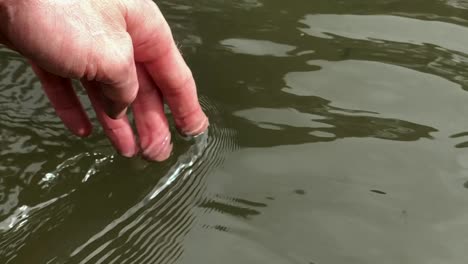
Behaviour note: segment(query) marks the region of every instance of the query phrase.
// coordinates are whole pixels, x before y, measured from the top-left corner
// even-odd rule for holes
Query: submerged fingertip
[[[159,152],[158,154],[154,155],[143,154],[142,156],[145,160],[158,162],[162,162],[168,160],[172,153],[172,144],[170,144],[170,147],[169,147],[163,151]]]
[[[172,153],[173,145],[174,144],[170,143],[165,146],[158,155],[153,158],[153,160],[160,162],[162,162],[166,160],[170,157]]]
[[[131,149],[119,151],[119,153],[120,155],[125,157],[127,158],[131,158],[136,156],[138,152],[138,148],[136,147],[133,149]]]
[[[169,134],[162,142],[158,143],[154,143],[149,144],[144,147],[142,145],[142,154],[143,158],[144,158],[151,161],[157,161],[159,162],[167,160],[170,156],[172,152],[173,146],[170,135]]]
[[[205,115],[202,120],[189,127],[187,127],[187,126],[179,130],[179,133],[183,135],[183,136],[194,137],[199,135],[203,133],[208,129],[209,125],[209,120]]]

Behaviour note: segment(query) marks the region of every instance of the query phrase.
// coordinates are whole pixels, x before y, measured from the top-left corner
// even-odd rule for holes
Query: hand
[[[163,109],[163,99],[167,102],[172,113],[178,130],[185,135],[195,135],[207,130],[208,121],[199,104],[194,79],[175,44],[169,27],[157,6],[150,0],[16,0],[0,0],[0,42],[24,55],[30,62],[57,114],[68,128],[76,135],[84,137],[91,133],[91,124],[73,89],[70,79],[79,79],[85,88],[101,125],[114,147],[124,156],[131,157],[138,153],[140,147],[143,156],[148,159],[161,161],[167,159],[172,150],[171,137],[166,116]],[[139,148],[125,112],[130,105],[133,112],[139,137]]]

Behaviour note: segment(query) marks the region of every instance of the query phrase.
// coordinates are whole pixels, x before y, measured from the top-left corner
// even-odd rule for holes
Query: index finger
[[[208,126],[208,120],[199,103],[195,81],[190,70],[177,47],[174,40],[169,26],[157,6],[152,1],[143,0],[136,3],[132,1],[133,5],[128,6],[127,29],[132,38],[134,48],[135,60],[144,64],[148,72],[161,91],[173,115],[175,123],[181,133],[188,135],[196,135],[205,131]]]

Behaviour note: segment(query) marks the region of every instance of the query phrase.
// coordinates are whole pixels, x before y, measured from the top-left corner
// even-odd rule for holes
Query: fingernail
[[[209,119],[205,116],[203,116],[202,120],[201,120],[195,124],[198,124],[195,126],[193,126],[187,129],[187,128],[181,131],[180,131],[182,135],[189,136],[196,136],[206,131],[209,126]]]
[[[170,143],[163,146],[163,147],[158,155],[153,157],[154,160],[160,162],[167,160],[170,156],[171,155],[173,146],[172,143]]]
[[[120,152],[121,155],[127,158],[131,158],[135,156],[138,152],[139,151],[138,146],[135,145],[133,148],[131,148],[124,150]]]
[[[150,144],[143,147],[143,152],[142,154],[144,158],[148,160],[159,161],[163,161],[169,158],[171,154],[173,145],[172,145],[170,135],[163,140],[163,141],[159,143],[153,142]]]

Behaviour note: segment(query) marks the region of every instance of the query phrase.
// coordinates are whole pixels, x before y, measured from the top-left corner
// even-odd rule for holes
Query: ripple
[[[97,233],[86,242],[74,250],[70,256],[73,260],[81,260],[81,263],[93,263],[98,260],[103,263],[110,261],[118,263],[152,263],[157,259],[163,263],[172,263],[182,254],[183,249],[180,243],[181,238],[189,231],[196,216],[191,211],[195,201],[200,197],[205,187],[204,179],[209,172],[223,161],[224,153],[234,149],[233,138],[226,129],[219,127],[216,123],[212,123],[208,133],[195,138],[195,143],[186,150],[147,195],[118,218]],[[201,102],[208,115],[214,114],[216,107],[208,104],[206,99],[202,97]],[[125,245],[131,245],[132,250],[128,250],[124,252],[116,250]],[[152,170],[149,166],[144,174],[151,174]],[[210,116],[210,120],[217,120]]]
[[[35,244],[30,237],[46,235],[50,236],[64,225],[69,226],[73,221],[71,215],[75,214],[75,207],[85,202],[81,197],[102,183],[111,179],[114,170],[129,174],[147,175],[149,182],[153,178],[152,189],[144,196],[131,205],[116,218],[107,220],[108,216],[98,221],[109,221],[72,251],[69,257],[51,250],[50,254],[55,261],[64,261],[69,259],[78,263],[141,263],[155,258],[170,262],[180,257],[183,252],[179,240],[189,231],[196,216],[191,213],[191,208],[203,192],[205,187],[204,179],[211,171],[222,163],[226,154],[236,148],[235,135],[230,129],[223,127],[218,107],[204,96],[199,100],[210,119],[211,124],[208,132],[192,139],[175,138],[177,147],[172,161],[159,165],[137,160],[126,160],[114,155],[110,151],[98,152],[84,152],[64,159],[54,168],[50,168],[50,163],[40,163],[42,167],[30,168],[34,181],[23,186],[13,198],[7,198],[13,202],[21,191],[21,195],[27,194],[28,199],[19,199],[10,209],[5,208],[3,220],[0,224],[0,244],[9,245],[0,251],[0,262],[4,263],[19,262],[28,257],[20,252],[27,252],[33,249]],[[25,142],[38,136],[22,136],[16,139],[7,129],[2,131],[3,140],[10,141],[12,146],[2,150],[2,158],[12,156],[11,161],[4,159],[2,165],[10,169],[17,166],[8,166],[8,162],[18,165],[18,149],[23,155],[32,156],[25,149]],[[12,132],[22,126],[21,122],[11,124]],[[46,139],[55,142],[63,135],[58,134]],[[101,197],[105,195],[106,190],[101,189],[94,196]],[[64,148],[63,144],[53,145],[46,148]],[[13,174],[25,173],[27,167]],[[31,164],[32,160],[24,159],[25,164]],[[29,143],[36,148],[39,142]],[[30,134],[31,130],[24,129],[26,135]],[[167,172],[160,176],[162,168]],[[12,189],[4,189],[0,193],[7,192]],[[44,156],[38,155],[38,160],[42,160]],[[109,195],[114,194],[111,187]]]
[[[193,139],[176,138],[175,154],[171,160],[163,164],[153,164],[141,161],[127,160],[114,155],[103,137],[94,135],[86,141],[72,139],[50,107],[36,79],[23,59],[13,52],[1,50],[1,55],[9,58],[0,62],[2,69],[0,73],[0,122],[2,126],[0,136],[2,161],[0,165],[0,256],[0,263],[28,263],[33,259],[39,263],[59,263],[71,261],[78,263],[149,263],[159,258],[164,264],[176,260],[184,252],[179,241],[190,229],[196,216],[190,210],[205,189],[205,176],[222,163],[226,154],[236,148],[235,135],[230,129],[223,127],[219,108],[207,98],[202,96],[200,102],[210,118],[211,126],[207,133]],[[69,233],[78,230],[75,239],[66,246],[63,228]],[[130,192],[126,199],[111,203],[112,198],[121,199],[120,190]],[[79,220],[81,216],[88,216],[86,221]],[[137,190],[125,190],[126,185]],[[48,247],[44,252],[41,248]]]
[[[446,4],[450,6],[452,6],[456,8],[463,9],[468,9],[468,1],[466,0],[446,0]]]

